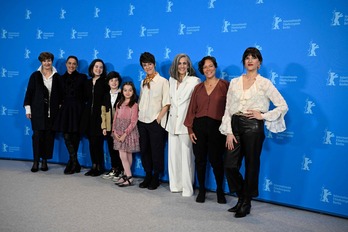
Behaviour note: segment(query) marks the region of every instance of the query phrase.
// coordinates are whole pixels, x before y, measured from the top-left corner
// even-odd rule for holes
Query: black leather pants
[[[234,149],[226,151],[224,162],[225,172],[226,178],[228,182],[230,193],[236,192],[239,197],[254,197],[258,196],[259,173],[260,167],[260,158],[263,142],[265,138],[264,131],[264,120],[250,119],[243,116],[233,115],[232,120],[232,127],[233,133],[239,143],[234,143]],[[244,158],[245,170],[244,179],[240,171],[243,158]]]

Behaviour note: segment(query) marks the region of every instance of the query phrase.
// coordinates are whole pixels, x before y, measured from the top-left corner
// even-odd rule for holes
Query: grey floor
[[[183,197],[178,193],[169,193],[168,183],[163,183],[158,189],[153,191],[141,189],[136,185],[125,188],[116,187],[111,181],[96,177],[84,177],[85,170],[78,174],[68,175],[63,174],[64,166],[57,164],[49,164],[50,171],[46,172],[30,173],[31,162],[8,160],[0,160],[0,232],[9,232],[70,231],[123,231],[128,232],[132,231],[153,232],[159,231],[194,232],[210,231],[267,232],[291,231],[298,232],[348,232],[348,223],[347,219],[270,204],[253,200],[251,214],[245,218],[237,219],[225,210],[235,203],[236,199],[230,196],[226,197],[229,204],[223,205],[216,203],[216,194],[209,191],[205,204],[195,203],[195,197]],[[134,183],[139,183],[142,179],[136,179]]]

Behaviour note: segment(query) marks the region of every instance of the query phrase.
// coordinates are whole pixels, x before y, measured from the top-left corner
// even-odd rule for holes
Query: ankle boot
[[[228,212],[234,212],[234,213],[240,210],[241,207],[243,203],[243,198],[238,198],[238,201],[235,206],[229,209],[228,208]]]
[[[149,173],[147,172],[143,182],[142,181],[139,185],[140,188],[148,188],[151,182],[152,178],[152,173]]]
[[[235,216],[236,218],[240,218],[244,217],[248,214],[250,213],[251,207],[251,199],[249,198],[245,198],[241,206],[237,212],[236,212]]]
[[[47,159],[42,159],[42,163],[41,168],[42,171],[48,171]]]
[[[70,174],[79,173],[81,168],[81,167],[77,159],[77,155],[76,154],[72,156],[71,157],[71,166],[70,171],[66,174]]]
[[[64,174],[71,174],[70,171],[71,173],[72,166],[72,162],[70,158],[64,170]]]
[[[204,189],[202,189],[200,188],[199,192],[196,198],[196,202],[199,203],[204,203],[205,201],[206,194],[206,190]]]
[[[224,190],[217,190],[217,202],[220,204],[226,204],[226,200],[225,195],[223,191]]]
[[[39,167],[39,162],[38,161],[34,161],[31,169],[31,172],[36,172],[40,169],[39,168],[38,165]]]

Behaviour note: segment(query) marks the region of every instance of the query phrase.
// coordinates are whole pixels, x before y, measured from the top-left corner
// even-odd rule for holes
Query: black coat
[[[54,129],[58,131],[70,133],[73,132],[79,132],[81,119],[84,103],[84,85],[87,80],[87,75],[75,71],[70,74],[67,72],[59,78],[59,82],[62,93],[62,104],[59,110],[57,118],[55,122]]]
[[[94,86],[93,85],[92,79],[88,79],[85,83],[84,88],[84,95],[85,103],[82,117],[81,122],[81,132],[86,135],[91,136],[102,135],[101,122],[101,108],[105,95],[108,94],[109,87],[106,83],[106,79],[100,76],[97,80]]]
[[[48,113],[48,104],[50,108],[50,118],[53,124],[55,120],[58,112],[58,111],[61,100],[61,94],[58,81],[59,77],[59,73],[55,73],[52,78],[53,78],[52,83],[51,96],[49,102],[49,104],[45,103],[45,99],[48,99],[48,90],[45,86],[43,81],[43,77],[40,71],[34,71],[30,77],[27,88],[24,100],[24,106],[29,105],[31,106],[31,120],[32,130],[47,130],[52,128],[47,128],[47,124],[46,120]]]

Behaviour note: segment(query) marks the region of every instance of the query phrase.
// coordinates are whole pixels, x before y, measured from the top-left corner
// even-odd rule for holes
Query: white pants
[[[195,171],[193,151],[192,150],[192,143],[190,139],[188,134],[174,135],[169,133],[168,138],[168,164],[169,182],[170,192],[182,192],[182,196],[186,196],[188,197],[193,195],[194,171]]]

